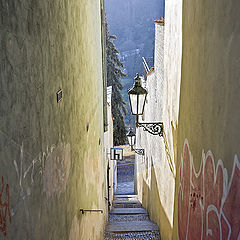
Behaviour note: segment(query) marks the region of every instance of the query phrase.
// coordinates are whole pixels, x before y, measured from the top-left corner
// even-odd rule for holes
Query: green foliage
[[[125,105],[126,105],[121,94],[123,87],[121,83],[121,78],[127,76],[122,72],[123,67],[123,63],[119,60],[118,51],[112,40],[116,40],[116,36],[112,36],[106,31],[106,49],[107,71],[107,85],[112,87],[112,103],[113,125],[113,136],[114,146],[126,144],[126,129],[123,115],[126,115],[126,110]],[[107,30],[107,22],[106,24],[106,30]]]
[[[128,88],[129,89],[133,86],[134,80],[133,78],[125,77],[126,78],[122,78],[121,81],[123,88],[124,89],[120,92],[122,93],[123,99],[127,104],[125,106],[127,113],[124,117],[124,121],[126,126],[127,126],[127,130],[130,127],[135,128],[135,117],[136,116],[132,115],[130,107],[128,92]]]

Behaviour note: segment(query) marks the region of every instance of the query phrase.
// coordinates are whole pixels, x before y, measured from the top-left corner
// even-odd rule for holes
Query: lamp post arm
[[[145,154],[145,153],[144,149],[133,149],[136,154],[144,156]]]
[[[161,138],[163,135],[163,123],[161,122],[149,122],[139,123],[138,120],[136,124],[138,127],[142,127],[144,131],[146,131],[152,134],[153,135],[159,135]]]
[[[143,149],[134,149],[133,146],[133,144],[131,147],[131,151],[134,151],[136,154],[144,156],[145,154],[145,150]]]

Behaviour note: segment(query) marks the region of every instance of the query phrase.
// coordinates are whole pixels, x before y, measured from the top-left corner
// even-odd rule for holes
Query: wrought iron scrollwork
[[[156,122],[154,123],[138,123],[138,127],[142,127],[144,131],[146,131],[152,134],[153,135],[159,135],[161,138],[163,135],[163,123],[161,122]]]
[[[134,149],[135,153],[139,155],[143,155],[144,157],[144,152],[145,154],[144,149]]]

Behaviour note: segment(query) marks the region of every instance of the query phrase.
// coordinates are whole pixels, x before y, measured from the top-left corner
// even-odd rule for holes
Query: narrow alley
[[[149,240],[240,240],[240,42],[240,0],[48,0],[0,0],[0,240]]]
[[[117,162],[117,189],[113,197],[112,206],[110,211],[107,226],[106,224],[104,239],[107,240],[121,239],[132,240],[139,240],[143,239],[160,240],[160,235],[158,225],[150,220],[147,210],[143,208],[141,203],[138,199],[138,197],[135,193],[134,181],[135,177],[135,155],[133,151],[131,151],[130,147],[126,145],[127,146],[118,146],[123,148],[123,160]]]

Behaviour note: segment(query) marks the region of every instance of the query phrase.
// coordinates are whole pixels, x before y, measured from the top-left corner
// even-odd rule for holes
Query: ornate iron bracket
[[[144,156],[145,152],[144,149],[132,149],[134,150],[136,154]]]
[[[162,122],[146,123],[148,122],[141,123],[137,122],[137,127],[142,127],[144,131],[146,131],[153,135],[159,135],[161,138],[163,135],[163,124]]]
[[[81,214],[84,214],[84,212],[98,212],[103,213],[103,210],[95,210],[85,209],[81,209],[79,210],[83,213]]]

